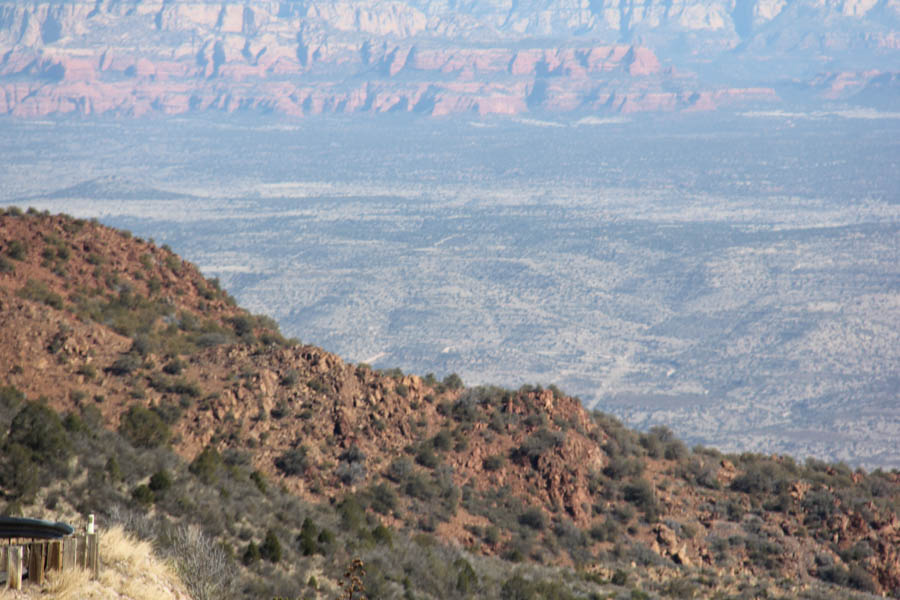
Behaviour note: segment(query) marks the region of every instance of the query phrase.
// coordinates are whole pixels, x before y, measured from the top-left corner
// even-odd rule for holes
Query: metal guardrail
[[[59,539],[74,534],[74,528],[67,524],[59,522],[52,522],[38,519],[0,516],[0,539]]]

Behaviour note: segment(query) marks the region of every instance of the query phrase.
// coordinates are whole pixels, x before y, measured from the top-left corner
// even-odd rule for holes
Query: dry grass
[[[100,547],[101,553],[101,566],[99,579],[93,582],[86,571],[76,570],[63,573],[50,573],[46,585],[39,587],[25,583],[21,592],[3,590],[0,594],[0,599],[83,600],[115,600],[127,598],[131,600],[189,600],[189,595],[175,573],[174,569],[155,555],[149,543],[136,540],[124,532],[121,527],[116,526],[102,534]]]

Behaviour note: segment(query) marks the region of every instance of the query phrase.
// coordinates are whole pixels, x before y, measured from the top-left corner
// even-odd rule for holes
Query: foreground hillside
[[[367,563],[365,582],[371,597],[474,595],[493,597],[712,596],[843,597],[857,593],[900,595],[900,473],[852,471],[845,466],[759,455],[725,456],[712,449],[688,449],[664,427],[639,434],[600,412],[593,414],[555,388],[466,388],[456,375],[422,377],[350,364],[318,348],[282,338],[272,320],[243,312],[218,286],[168,250],[92,222],[10,209],[0,219],[0,352],[4,456],[0,477],[7,512],[66,514],[98,512],[171,549],[177,527],[196,523],[234,565],[234,578],[211,574],[226,594],[331,595],[355,557]]]
[[[289,3],[97,2],[93,1],[0,3],[0,113],[24,117],[64,113],[139,115],[151,112],[178,114],[187,112],[253,110],[286,114],[413,112],[435,116],[455,113],[514,114],[543,110],[627,113],[645,111],[703,110],[753,103],[778,106],[786,99],[846,100],[886,108],[896,107],[898,10],[895,2],[852,1],[732,2],[721,1],[651,2],[620,1],[499,3],[387,2],[372,0],[351,3],[322,0]]]
[[[130,598],[134,600],[186,600],[190,598],[189,592],[169,564],[155,553],[148,542],[138,540],[124,531],[121,525],[116,525],[102,532],[103,542],[100,548],[101,566],[96,580],[91,579],[88,571],[76,570],[60,573],[50,573],[46,585],[39,587],[26,584],[20,592],[0,590],[0,598],[59,600],[115,600],[121,598]]]

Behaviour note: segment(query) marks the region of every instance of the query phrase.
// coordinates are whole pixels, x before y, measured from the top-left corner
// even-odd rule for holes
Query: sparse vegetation
[[[334,596],[343,566],[358,557],[367,564],[363,582],[370,597],[741,597],[764,585],[774,595],[798,596],[790,580],[769,575],[796,566],[782,558],[788,551],[810,552],[811,598],[836,583],[837,595],[887,591],[883,547],[874,542],[900,508],[897,473],[854,471],[844,465],[749,454],[731,456],[700,448],[691,451],[665,427],[638,434],[602,412],[587,415],[559,389],[528,385],[514,391],[488,386],[467,389],[451,377],[418,379],[393,369],[381,375],[361,366],[351,368],[314,347],[288,348],[259,341],[273,323],[242,313],[212,313],[210,306],[224,304],[215,285],[193,281],[180,299],[150,300],[147,287],[124,273],[105,273],[96,290],[72,286],[68,302],[72,309],[45,327],[39,350],[56,380],[79,378],[44,402],[32,402],[14,385],[0,387],[3,459],[0,463],[0,496],[10,514],[28,507],[96,512],[104,520],[118,519],[171,556],[195,598]],[[84,349],[85,329],[108,327],[131,338],[113,351],[96,345]],[[734,572],[728,583],[681,558]],[[185,548],[200,548],[209,558],[192,563]],[[172,453],[167,444],[196,454],[188,463]],[[78,246],[68,246],[70,267],[80,259]],[[9,381],[32,383],[12,366]],[[218,339],[204,355],[202,335]],[[103,429],[104,419],[120,422],[116,432]],[[182,274],[189,279],[194,268],[182,263]],[[65,407],[62,417],[48,406]]]

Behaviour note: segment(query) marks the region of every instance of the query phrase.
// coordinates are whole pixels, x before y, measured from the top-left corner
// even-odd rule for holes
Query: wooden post
[[[92,579],[97,579],[99,576],[99,534],[95,533],[86,534],[86,568],[90,570]]]
[[[86,548],[86,536],[83,534],[72,538],[77,541],[76,560],[76,566],[79,568],[86,569],[87,565],[86,561],[87,557]]]
[[[30,582],[40,585],[44,583],[44,572],[45,544],[41,542],[34,542],[29,545],[28,568],[28,576]]]
[[[7,551],[7,587],[16,590],[20,590],[22,586],[23,564],[23,550],[21,546],[10,546]]]
[[[64,540],[63,545],[62,568],[65,571],[75,569],[77,566],[77,560],[78,538],[75,535]]]
[[[49,570],[62,571],[63,553],[63,541],[53,541],[49,543],[49,554],[47,564],[47,569]]]

